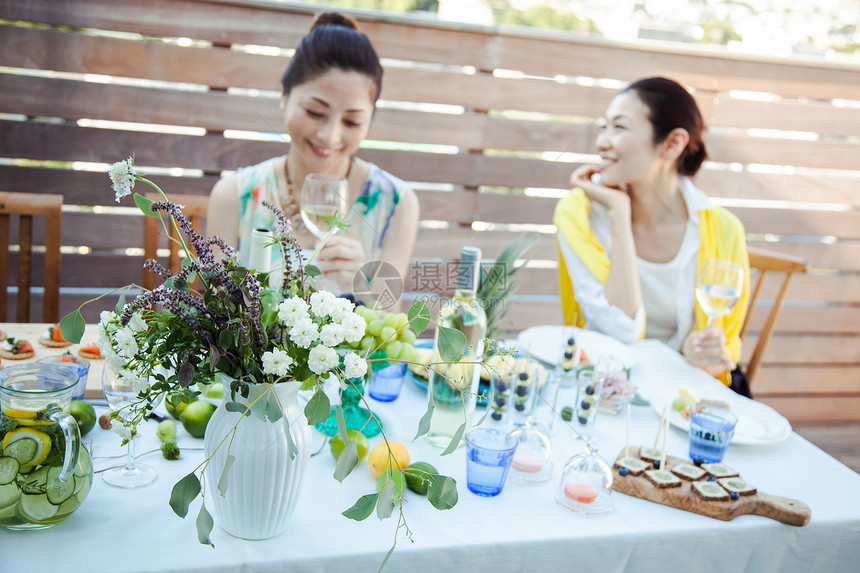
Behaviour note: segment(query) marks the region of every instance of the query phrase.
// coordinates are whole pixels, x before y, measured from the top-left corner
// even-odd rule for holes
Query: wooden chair
[[[208,196],[194,195],[172,195],[168,198],[174,203],[185,206],[182,211],[191,221],[192,225],[199,233],[202,229],[202,220],[206,215],[208,207]],[[158,259],[157,251],[159,246],[159,237],[163,231],[163,225],[159,220],[152,217],[145,217],[144,240],[144,260],[151,258]],[[167,241],[169,252],[167,269],[174,273],[180,269],[179,245],[175,240],[177,235],[170,224],[170,237]],[[154,289],[160,282],[159,277],[144,268],[142,283],[143,287],[149,290]],[[154,201],[159,201],[163,198],[155,193],[149,193],[146,197]]]
[[[770,310],[746,369],[746,376],[751,386],[760,365],[766,348],[772,336],[792,274],[806,272],[806,262],[799,258],[759,249],[749,248],[749,258],[751,270],[758,270],[758,277],[751,292],[748,311],[740,335],[742,339],[748,329],[751,316],[765,276],[769,272],[781,272],[785,273],[781,286]]]
[[[45,217],[44,291],[42,321],[48,323],[56,323],[59,319],[59,295],[61,260],[62,214],[63,196],[58,194],[0,192],[0,274],[0,320],[5,321],[7,314],[9,266],[10,262],[10,220],[12,215],[18,215],[18,242],[16,314],[15,322],[30,322],[30,311],[32,274],[33,230],[33,217],[41,216]]]

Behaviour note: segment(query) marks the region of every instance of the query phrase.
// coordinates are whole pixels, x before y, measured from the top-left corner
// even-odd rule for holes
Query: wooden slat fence
[[[860,418],[860,65],[738,55],[710,49],[642,42],[631,44],[556,32],[442,23],[422,18],[352,11],[384,59],[385,75],[381,101],[368,140],[359,155],[414,183],[421,203],[422,221],[407,288],[413,297],[436,288],[420,284],[425,269],[456,258],[463,243],[479,245],[490,261],[523,230],[541,234],[520,277],[516,303],[509,314],[508,332],[535,324],[559,322],[552,211],[573,169],[593,153],[596,121],[620,85],[641,77],[662,73],[693,89],[710,127],[707,138],[711,159],[696,181],[711,197],[733,210],[745,222],[749,244],[805,258],[811,271],[792,280],[784,310],[756,381],[756,395],[794,420]],[[116,209],[104,171],[108,164],[134,152],[137,165],[156,176],[167,192],[206,195],[220,174],[285,152],[279,103],[280,77],[298,40],[307,32],[318,6],[245,0],[151,0],[144,2],[105,0],[0,0],[0,190],[64,194],[63,313],[100,291],[141,280],[143,221],[132,209]],[[755,311],[746,348],[750,350],[778,284],[765,281],[763,307]]]

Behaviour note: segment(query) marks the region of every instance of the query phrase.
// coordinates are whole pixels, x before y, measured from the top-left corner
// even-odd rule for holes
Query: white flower
[[[308,358],[308,366],[316,374],[323,374],[329,371],[338,365],[339,361],[339,357],[336,351],[324,345],[319,345],[311,349]]]
[[[290,330],[290,338],[299,346],[303,348],[308,348],[310,344],[317,340],[318,336],[318,326],[309,318],[305,318],[297,321]]]
[[[131,429],[123,425],[123,423],[116,419],[111,419],[111,430],[118,435],[124,440],[132,440]]]
[[[132,329],[128,327],[122,327],[114,335],[114,340],[117,345],[117,352],[119,355],[129,359],[135,356],[138,352],[139,348]]]
[[[286,351],[275,347],[272,351],[267,351],[262,355],[263,373],[280,377],[286,376],[289,372],[289,367],[293,364],[293,360]]]
[[[347,353],[344,358],[345,374],[347,378],[361,378],[367,373],[367,362],[356,353]]]
[[[337,308],[336,297],[333,293],[326,291],[319,291],[312,294],[310,298],[311,308],[313,312],[317,317],[323,318],[332,314]]]
[[[116,313],[112,311],[102,311],[100,314],[99,329],[99,333],[105,335],[105,337],[109,338],[109,334],[113,333],[118,327],[118,317]]]
[[[342,297],[336,297],[334,303],[334,308],[331,314],[333,320],[339,322],[343,321],[348,316],[352,314],[355,306],[350,300]]]
[[[320,339],[326,346],[333,347],[338,345],[343,341],[345,333],[345,329],[342,325],[335,323],[323,325],[320,334]]]
[[[127,326],[135,333],[146,331],[148,328],[148,326],[139,313],[135,312],[132,316]]]
[[[109,175],[112,182],[113,189],[116,195],[116,201],[119,202],[121,198],[131,193],[131,191],[135,184],[135,174],[133,166],[133,159],[130,157],[124,160],[115,163],[110,167]]]
[[[105,357],[106,363],[110,370],[116,374],[119,374],[126,367],[126,362],[120,357],[109,347],[103,348],[100,346],[102,353]]]
[[[278,317],[280,321],[288,327],[292,327],[300,320],[309,318],[308,312],[309,306],[304,300],[298,297],[293,297],[283,301],[278,308]]]
[[[147,376],[141,376],[138,372],[130,370],[124,370],[119,373],[119,377],[121,381],[128,384],[137,394],[148,390],[150,386],[149,377]]]
[[[367,324],[364,318],[353,313],[348,314],[342,319],[341,324],[344,329],[344,339],[348,342],[354,343],[360,341],[363,337],[365,333],[365,329]]]

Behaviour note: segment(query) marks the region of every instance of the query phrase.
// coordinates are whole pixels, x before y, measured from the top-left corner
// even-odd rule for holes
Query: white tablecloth
[[[742,516],[726,523],[614,492],[614,512],[596,519],[575,515],[556,503],[553,496],[562,465],[583,447],[558,420],[553,432],[555,474],[550,482],[532,487],[508,483],[499,497],[482,499],[466,490],[463,448],[445,458],[421,439],[411,442],[424,407],[424,391],[407,379],[397,401],[371,404],[383,418],[388,438],[407,443],[414,461],[427,461],[458,481],[460,503],[450,511],[436,511],[424,498],[407,491],[406,526],[396,532],[397,518],[380,521],[374,515],[360,523],[339,515],[362,495],[374,491],[375,482],[363,462],[341,485],[331,478],[335,463],[326,448],[312,459],[300,503],[284,534],[265,541],[245,541],[231,537],[216,526],[211,536],[215,549],[198,544],[194,522],[201,501],[194,502],[185,521],[175,516],[167,504],[172,485],[202,461],[201,442],[179,429],[179,445],[184,448],[182,461],[165,461],[156,453],[142,458],[160,472],[156,483],[138,490],[124,490],[105,485],[98,473],[88,499],[70,518],[48,530],[23,532],[0,531],[1,571],[52,570],[123,572],[128,571],[315,571],[376,571],[395,538],[398,545],[385,570],[390,572],[451,571],[539,571],[662,572],[679,570],[740,572],[856,572],[860,566],[860,476],[797,435],[769,446],[730,446],[726,461],[762,492],[803,500],[812,510],[811,523],[798,528],[757,516]],[[695,387],[714,383],[659,342],[645,341],[632,346],[637,360],[632,376],[645,396],[683,383]],[[599,415],[594,439],[610,463],[625,444],[626,415]],[[652,444],[660,417],[651,407],[632,407],[630,445]],[[99,457],[122,453],[117,436],[96,428],[84,440],[93,444],[96,470],[117,462]],[[669,454],[685,456],[688,436],[672,427],[668,441]],[[139,453],[156,447],[153,421],[144,428]],[[323,444],[322,435],[315,432],[316,445]]]

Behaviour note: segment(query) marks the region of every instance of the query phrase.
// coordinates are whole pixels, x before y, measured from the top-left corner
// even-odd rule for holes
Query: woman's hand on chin
[[[593,176],[600,173],[600,166],[592,165],[583,165],[574,171],[571,177],[571,185],[583,189],[587,198],[602,205],[611,211],[618,209],[625,209],[628,213],[630,209],[630,200],[628,194],[622,189],[618,187],[604,185],[593,181]]]
[[[734,370],[736,363],[729,357],[726,345],[726,337],[722,329],[717,326],[712,326],[704,329],[691,332],[685,340],[682,346],[682,352],[689,363],[706,371],[713,376],[718,376],[728,371]]]
[[[354,279],[360,268],[365,261],[366,255],[362,244],[357,240],[351,237],[343,235],[331,236],[318,254],[315,263],[322,273],[323,283],[335,283],[340,291],[336,294],[352,292]]]

